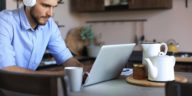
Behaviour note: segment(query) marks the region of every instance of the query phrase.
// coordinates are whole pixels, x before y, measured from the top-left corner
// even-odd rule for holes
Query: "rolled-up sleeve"
[[[67,60],[72,57],[72,55],[68,48],[67,48],[63,39],[61,36],[61,34],[58,28],[59,27],[54,27],[53,31],[54,29],[54,32],[52,34],[48,44],[48,48],[49,52],[53,55],[57,63],[57,64],[61,64],[65,62]],[[55,25],[54,25],[52,26],[57,26]]]
[[[11,25],[7,23],[9,23],[10,22],[6,22],[6,18],[0,17],[0,68],[4,68],[4,67],[16,65],[15,62],[15,54],[13,46],[11,45],[12,39],[13,34],[11,30],[12,30]]]

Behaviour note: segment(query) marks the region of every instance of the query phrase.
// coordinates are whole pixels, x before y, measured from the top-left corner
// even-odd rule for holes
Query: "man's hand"
[[[89,74],[89,72],[84,72],[83,77],[82,84],[84,84]]]
[[[84,65],[78,61],[78,60],[74,58],[70,58],[69,60],[64,63],[64,67],[73,66],[79,67],[83,67],[83,69],[84,71],[82,83],[84,84],[85,81],[89,73],[89,72],[86,71],[88,70],[84,70],[87,68],[84,68],[86,66],[82,66]]]
[[[65,62],[64,61],[64,65],[63,63],[64,67],[74,66],[75,67],[83,67],[83,64],[79,62],[76,58],[73,57],[71,58]]]

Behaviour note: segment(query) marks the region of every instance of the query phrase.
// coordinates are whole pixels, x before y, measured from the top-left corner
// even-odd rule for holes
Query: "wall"
[[[154,40],[155,39],[160,42],[165,42],[170,39],[175,39],[180,45],[179,50],[182,51],[191,51],[192,53],[192,44],[188,43],[192,40],[191,35],[192,37],[192,32],[190,32],[192,29],[192,1],[188,0],[189,5],[187,9],[185,6],[185,0],[173,0],[173,8],[169,10],[137,11],[116,12],[96,13],[73,14],[70,13],[68,9],[68,0],[64,0],[65,2],[64,4],[60,5],[56,8],[55,17],[54,15],[55,21],[59,21],[59,24],[64,25],[65,25],[65,27],[60,29],[63,35],[63,37],[65,37],[68,31],[72,28],[76,27],[80,25],[84,25],[85,21],[92,20],[109,20],[114,19],[112,20],[123,19],[147,19],[147,22],[144,23],[144,29],[142,29],[141,23],[126,22],[122,23],[118,22],[114,23],[103,23],[91,24],[95,33],[95,34],[100,35],[101,40],[106,42],[106,44],[121,43],[128,43],[135,42],[135,40],[136,34],[140,34],[143,30],[145,36],[145,40],[150,41]],[[11,0],[7,5],[7,9],[12,9],[16,8],[16,4],[14,4],[15,2]]]
[[[17,3],[15,1],[17,0],[6,0],[6,9],[11,10],[16,8],[17,7]]]
[[[154,38],[155,39],[160,42],[165,42],[170,39],[175,39],[179,44],[180,45],[179,50],[182,51],[192,51],[192,44],[188,43],[192,40],[191,35],[192,37],[192,26],[191,28],[192,22],[192,1],[188,0],[189,5],[187,9],[185,6],[185,0],[173,0],[173,8],[169,10],[161,10],[145,11],[141,11],[121,12],[116,12],[100,13],[82,14],[84,21],[89,20],[95,20],[122,19],[147,19],[147,22],[144,23],[144,31],[145,39],[151,42]],[[129,36],[135,36],[133,35],[137,33],[134,28],[134,23],[130,24],[130,23],[102,23],[93,25],[96,27],[93,27],[95,32],[99,32],[103,34],[102,37],[108,43],[117,43],[134,42],[134,38]],[[142,29],[137,29],[140,30]]]

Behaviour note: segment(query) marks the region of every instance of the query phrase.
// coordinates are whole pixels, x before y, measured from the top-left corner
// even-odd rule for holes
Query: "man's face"
[[[30,13],[31,16],[35,23],[39,25],[45,25],[49,18],[49,17],[53,16],[53,11],[55,6],[56,7],[58,0],[37,0],[36,4],[35,6],[31,8]]]

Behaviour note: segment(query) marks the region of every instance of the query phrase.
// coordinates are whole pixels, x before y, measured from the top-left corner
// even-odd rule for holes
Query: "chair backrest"
[[[172,81],[166,83],[165,92],[166,96],[191,96],[192,94],[192,83],[183,83]]]
[[[57,96],[57,79],[60,78],[63,80],[63,75],[55,74],[41,74],[23,73],[13,72],[2,70],[0,70],[0,89],[4,89],[6,90],[13,91],[17,92],[30,94],[44,96]],[[65,87],[66,87],[64,83],[63,86],[64,84],[63,88],[66,89]],[[65,89],[64,91],[66,91]]]

